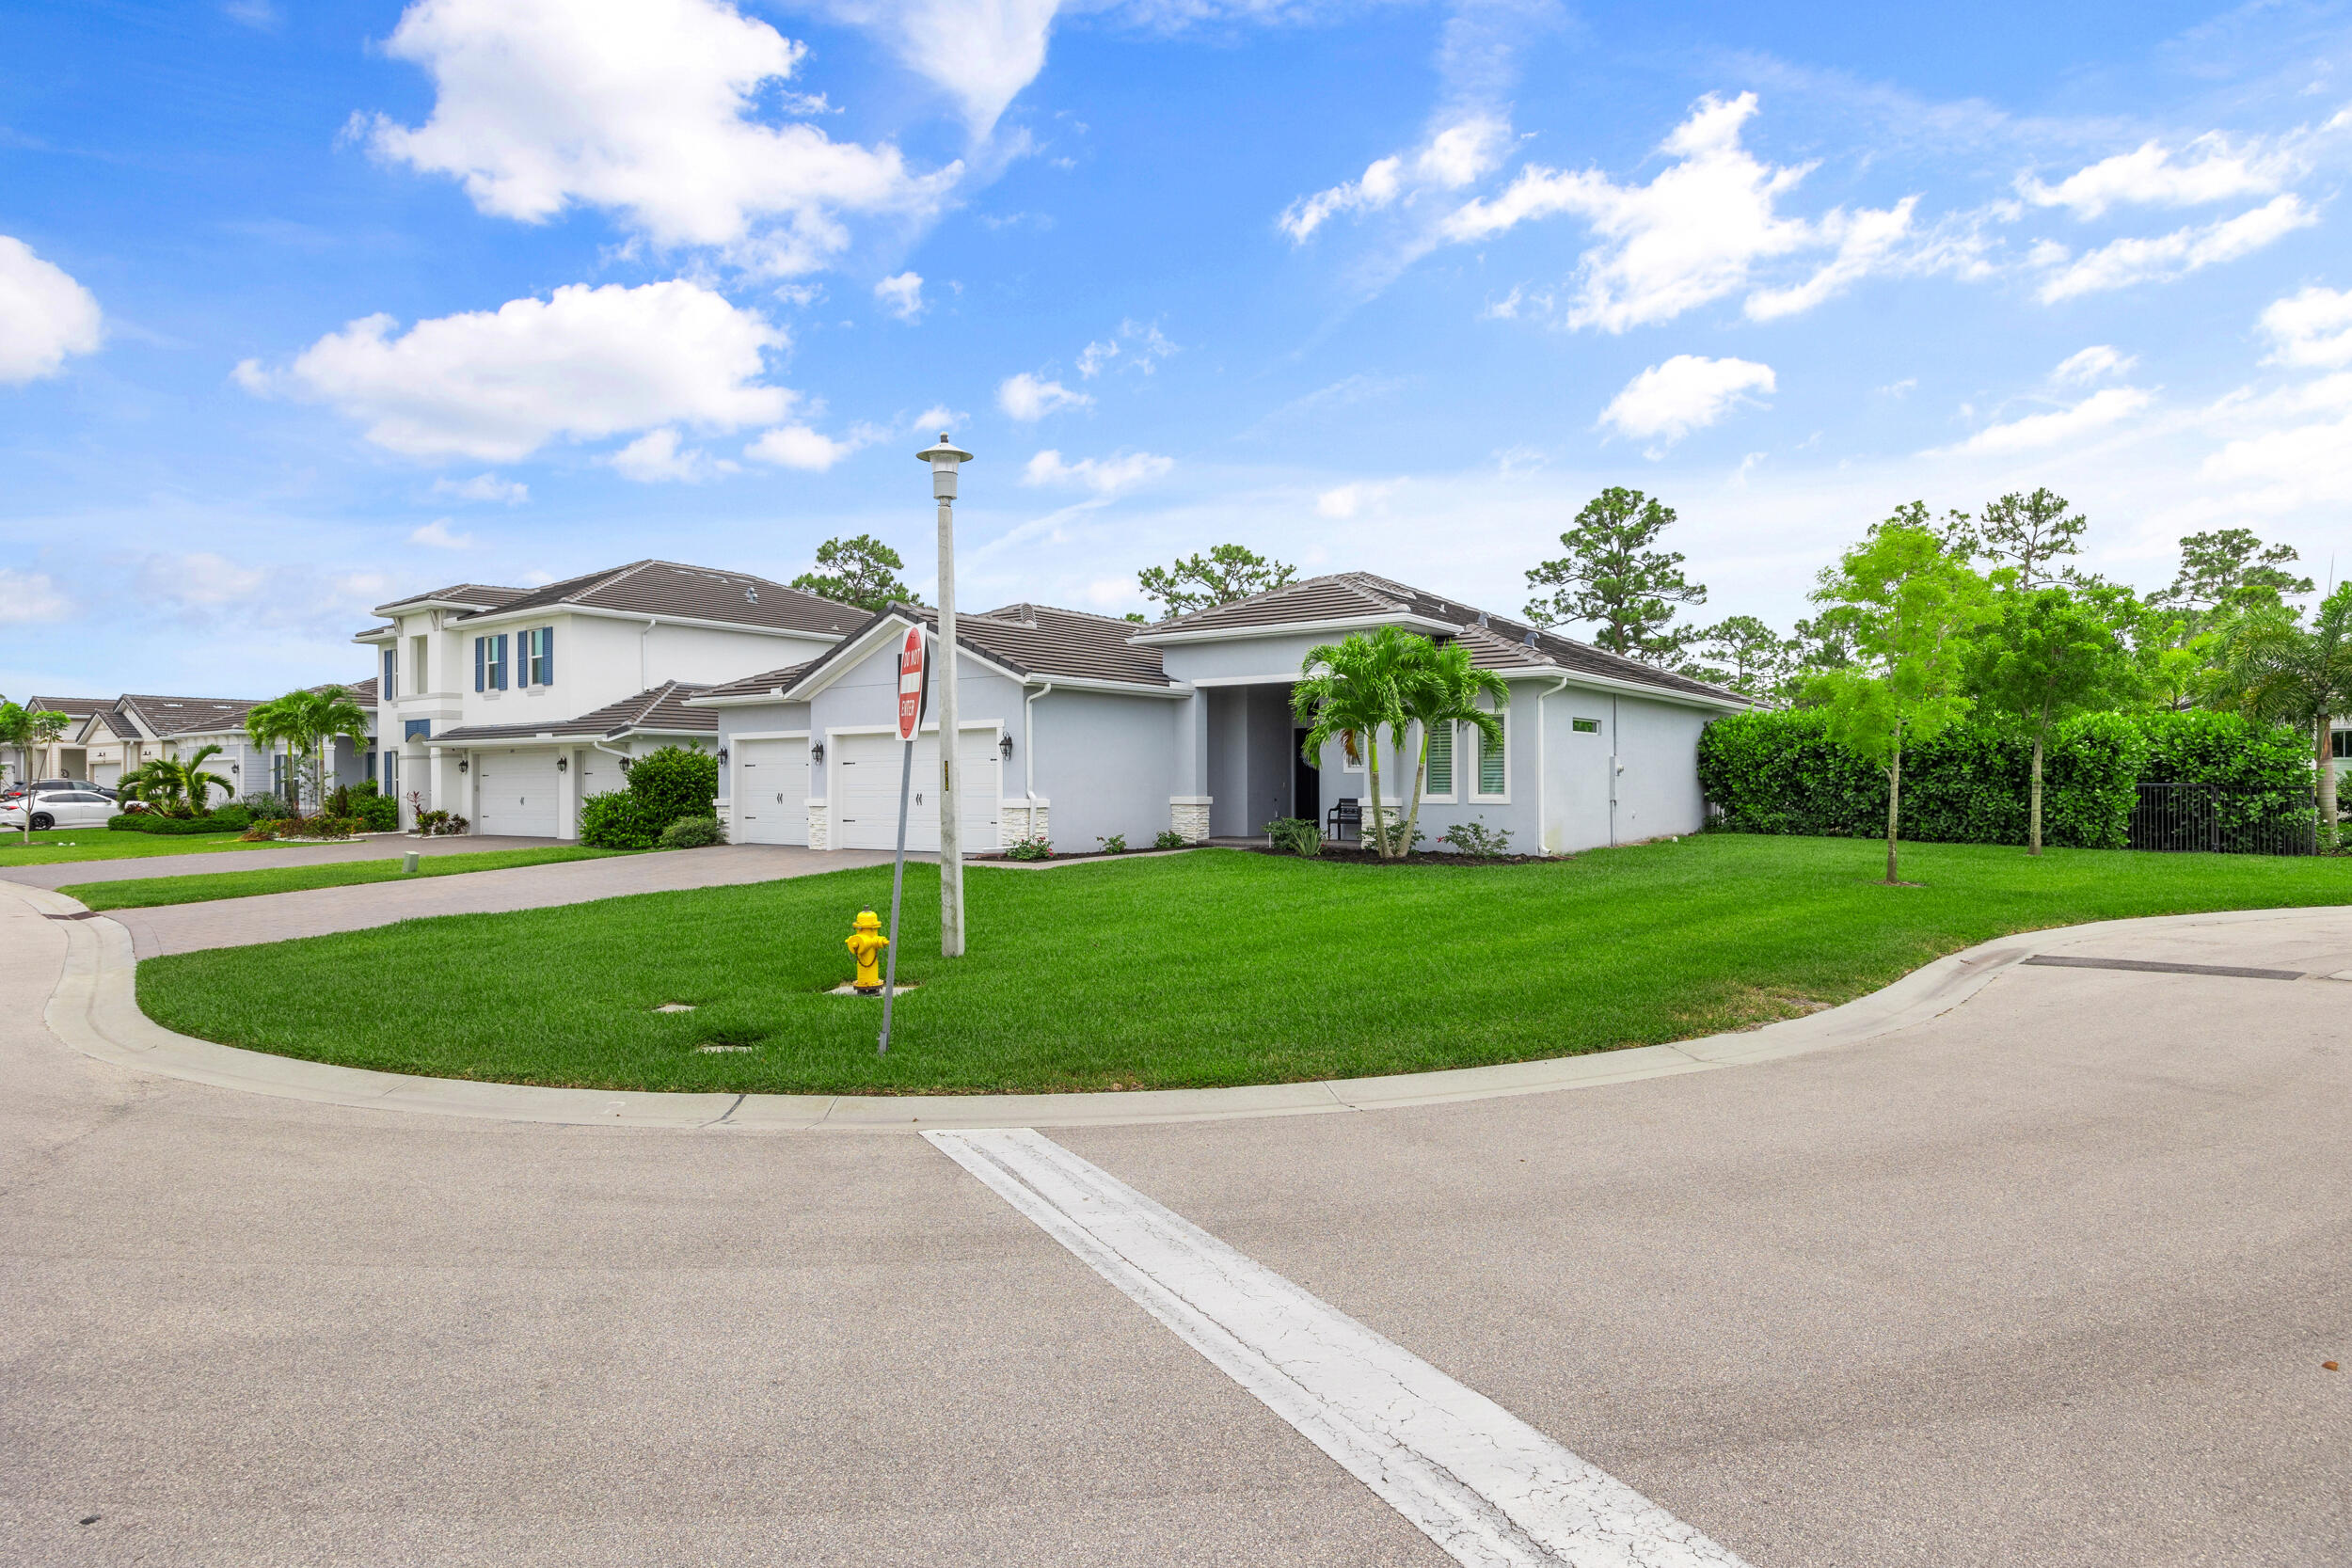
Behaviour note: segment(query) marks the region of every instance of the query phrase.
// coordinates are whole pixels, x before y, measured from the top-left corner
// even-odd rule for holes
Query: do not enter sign
[[[924,696],[925,650],[923,628],[912,626],[908,630],[900,652],[898,717],[898,734],[902,742],[913,741],[921,721]]]

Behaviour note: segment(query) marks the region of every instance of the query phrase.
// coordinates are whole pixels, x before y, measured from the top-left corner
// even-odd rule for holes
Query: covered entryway
[[[485,835],[553,838],[557,836],[558,777],[555,753],[551,750],[472,752],[477,813],[472,831]]]
[[[732,840],[738,843],[802,845],[807,844],[808,740],[804,737],[736,741],[732,752],[736,771],[732,784]]]
[[[840,735],[834,742],[836,800],[833,802],[834,848],[887,849],[896,847],[903,748],[894,734]],[[964,797],[959,817],[965,852],[992,852],[998,848],[1000,767],[996,730],[993,727],[964,729],[958,755]],[[940,771],[936,731],[920,736],[915,744],[907,837],[908,849],[937,852]]]

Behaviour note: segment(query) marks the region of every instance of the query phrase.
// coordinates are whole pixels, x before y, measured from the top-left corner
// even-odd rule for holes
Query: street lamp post
[[[931,466],[938,521],[938,667],[933,679],[942,771],[940,797],[941,941],[943,957],[961,957],[965,950],[960,823],[959,734],[952,504],[956,497],[958,466],[972,459],[972,454],[950,444],[947,433],[942,432],[938,443],[915,455]]]

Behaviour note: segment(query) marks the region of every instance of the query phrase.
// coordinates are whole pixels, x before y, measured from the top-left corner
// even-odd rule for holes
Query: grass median
[[[936,871],[910,864],[899,977],[921,985],[900,999],[891,1054],[875,1058],[878,1002],[826,994],[850,975],[843,941],[859,908],[887,906],[887,867],[500,914],[439,917],[359,932],[148,959],[137,970],[140,1003],[162,1024],[205,1038],[305,1058],[418,1074],[616,1089],[788,1092],[998,1092],[1221,1085],[1403,1072],[1537,1058],[1685,1038],[1786,1018],[1864,994],[1940,956],[2006,933],[2122,917],[2245,908],[2352,904],[2352,860],[2145,854],[1932,845],[1905,847],[1906,888],[1878,885],[1883,849],[1865,841],[1709,835],[1516,867],[1345,865],[1229,851],[1030,871],[977,867],[968,874],[969,955],[951,963],[938,958]]]
[[[96,911],[179,905],[288,892],[399,880],[607,857],[630,852],[566,846],[527,849],[421,855],[417,872],[404,873],[402,858],[332,863],[72,884],[56,890]]]
[[[199,834],[155,834],[128,831],[119,832],[101,826],[33,832],[28,847],[21,830],[0,829],[0,868],[86,861],[304,847],[242,842],[238,831]]]

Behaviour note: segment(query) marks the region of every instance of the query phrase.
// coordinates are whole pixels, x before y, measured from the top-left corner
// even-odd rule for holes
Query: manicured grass
[[[2117,917],[2240,908],[2352,903],[2352,860],[2052,851],[2037,861],[2015,847],[1906,846],[1904,889],[1877,885],[1883,849],[1866,841],[1708,835],[1520,867],[1339,865],[1227,851],[1032,872],[976,867],[967,877],[970,954],[951,964],[937,958],[935,870],[909,865],[901,978],[923,982],[900,1000],[891,1054],[875,1059],[879,1003],[824,993],[851,974],[843,942],[860,907],[887,906],[887,868],[510,913],[441,917],[361,932],[150,959],[138,969],[140,1003],[158,1022],[191,1035],[287,1054],[410,1073],[610,1088],[846,1093],[1194,1086],[1400,1072],[1549,1056],[1682,1038],[1783,1018],[1863,994],[1937,957],[2005,933]],[[748,1053],[701,1053],[707,1043],[750,1045]],[[666,1001],[695,1004],[691,1013],[654,1013]]]
[[[0,830],[0,867],[151,856],[300,847],[242,842],[237,832],[170,835],[114,831],[101,826],[33,832],[30,847],[24,847],[22,830]]]
[[[606,857],[625,851],[563,846],[540,848],[421,856],[417,873],[404,873],[400,857],[194,875],[151,878],[67,885],[56,890],[96,911],[183,904],[278,893],[439,876]]]

